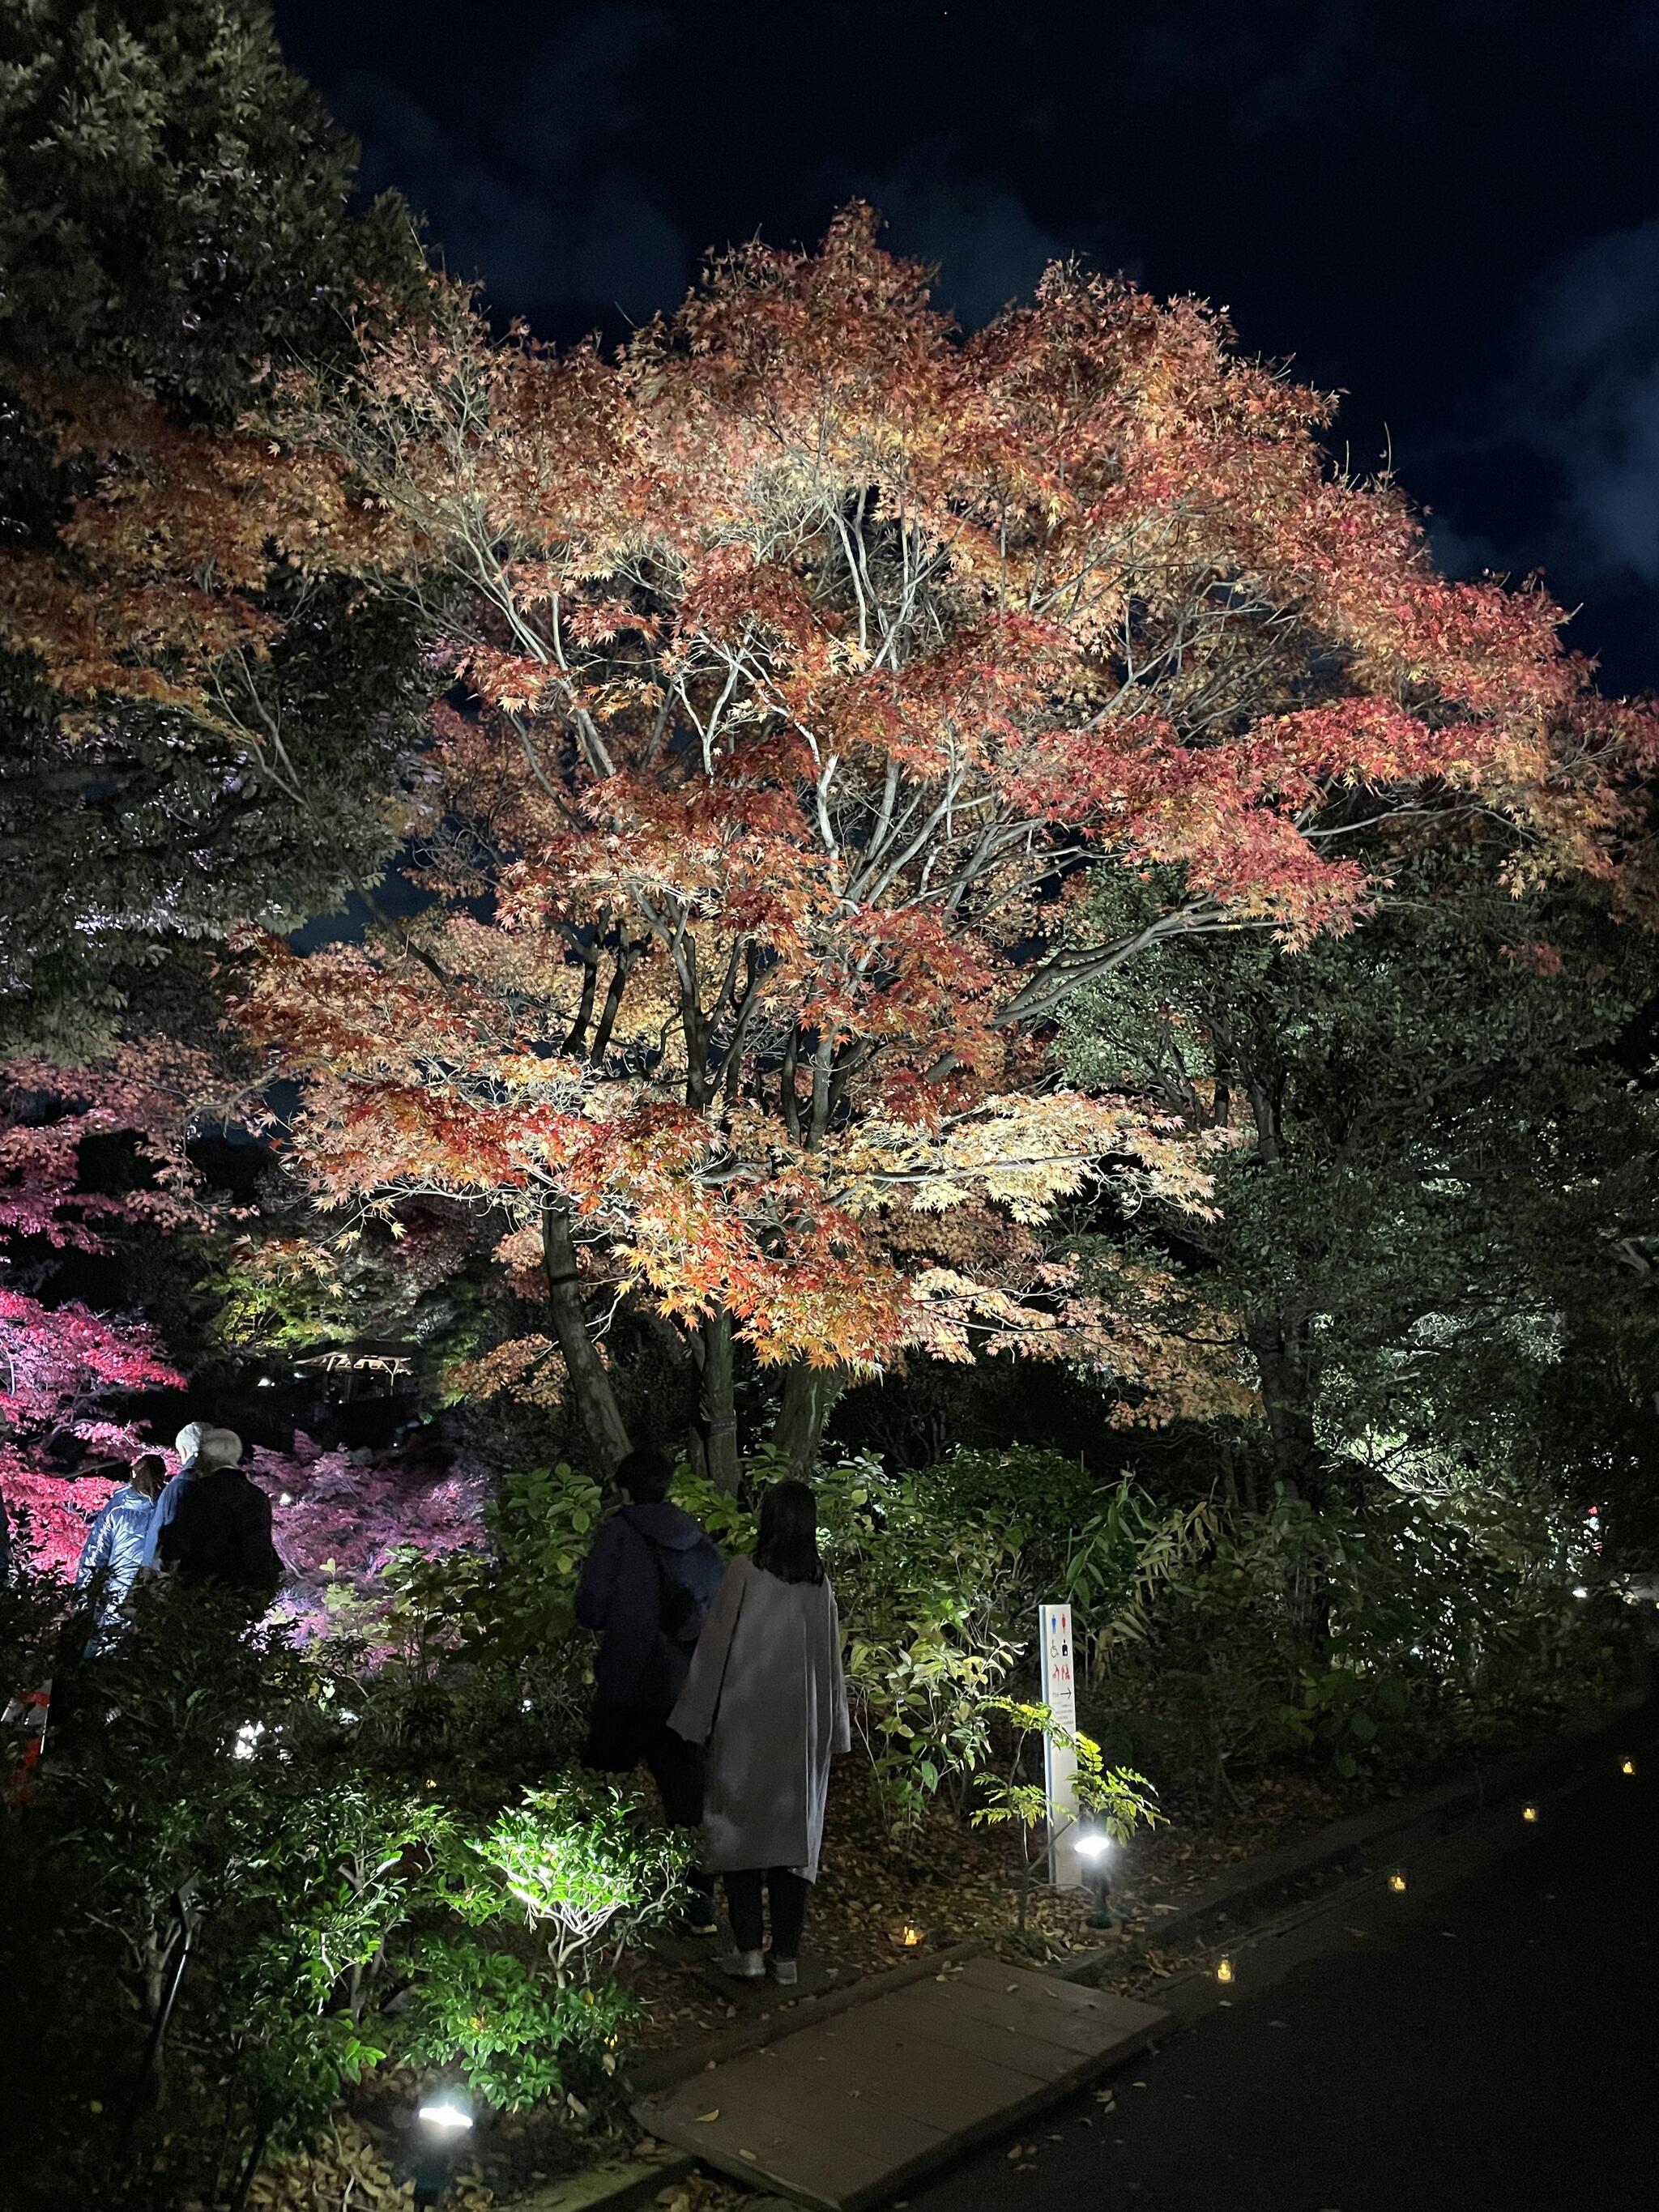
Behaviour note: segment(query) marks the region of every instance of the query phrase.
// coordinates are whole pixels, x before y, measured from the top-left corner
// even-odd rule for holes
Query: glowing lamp
[[[1390,1891],[1395,1893],[1404,1893],[1407,1887],[1407,1878],[1403,1873],[1396,1871],[1390,1874],[1388,1880],[1388,1886]]]
[[[1093,1907],[1087,1916],[1085,1924],[1095,1929],[1107,1929],[1115,1925],[1109,1899],[1109,1880],[1107,1863],[1113,1840],[1103,1829],[1090,1827],[1080,1832],[1074,1839],[1074,1850],[1082,1870],[1083,1882],[1094,1899]]]
[[[1218,1961],[1215,1972],[1217,1981],[1225,1984],[1231,1984],[1234,1979],[1234,1968],[1230,1957],[1224,1956]]]
[[[459,2097],[447,2094],[422,2104],[417,2109],[417,2117],[425,2124],[446,2135],[458,2134],[471,2130],[474,2124],[471,2112]]]
[[[1532,1803],[1527,1803],[1522,1809],[1522,1818],[1525,1823],[1536,1823],[1540,1818],[1538,1807]]]
[[[924,1940],[922,1931],[907,1923],[902,1929],[901,1942],[905,1948],[918,1948]]]
[[[1620,1771],[1625,1777],[1634,1777],[1637,1770],[1634,1760],[1627,1757],[1622,1760]]]

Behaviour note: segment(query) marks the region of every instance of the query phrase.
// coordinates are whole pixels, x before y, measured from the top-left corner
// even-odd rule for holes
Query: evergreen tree
[[[356,149],[281,57],[267,9],[230,0],[11,0],[0,19],[0,556],[58,544],[100,456],[61,437],[65,392],[103,387],[131,416],[191,429],[229,429],[281,369],[300,358],[327,372],[353,357],[357,324],[380,302],[408,307],[423,291],[422,254],[406,210],[389,197],[354,212]],[[394,605],[297,574],[271,587],[282,604],[283,641],[264,687],[288,770],[177,714],[131,701],[71,717],[27,650],[0,655],[0,1051],[40,1047],[75,1057],[106,1044],[136,988],[153,994],[158,963],[171,968],[163,1025],[195,1018],[188,953],[248,917],[289,927],[378,872],[398,842],[399,820],[387,800],[426,696],[410,628]]]
[[[1650,940],[1582,890],[1508,896],[1485,852],[1442,849],[1396,859],[1380,911],[1360,929],[1291,954],[1256,939],[1164,947],[1092,989],[1069,1009],[1060,1055],[1074,1077],[1144,1086],[1184,1118],[1235,1137],[1218,1174],[1215,1218],[1156,1224],[1206,1290],[1205,1314],[1227,1310],[1255,1368],[1264,1417],[1234,1474],[1247,1492],[1267,1475],[1316,1501],[1342,1477],[1397,1474],[1413,1483],[1565,1475],[1571,1488],[1632,1455],[1631,1394],[1593,1346],[1651,1342],[1650,1294],[1629,1259],[1655,1221],[1654,1101],[1624,1048],[1652,999]],[[1576,1427],[1581,1442],[1570,1470],[1562,1439]]]

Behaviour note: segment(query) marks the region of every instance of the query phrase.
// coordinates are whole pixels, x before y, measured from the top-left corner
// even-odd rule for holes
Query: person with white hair
[[[201,1436],[196,1449],[193,1474],[180,1492],[173,1516],[160,1533],[156,1546],[157,1564],[181,1582],[240,1591],[267,1604],[281,1585],[283,1569],[271,1535],[271,1510],[268,1498],[241,1468],[242,1440],[234,1431],[210,1426]]]
[[[210,1425],[191,1421],[177,1432],[174,1449],[179,1461],[179,1471],[165,1484],[155,1504],[146,1532],[140,1569],[149,1573],[159,1571],[158,1548],[161,1534],[173,1519],[185,1488],[194,1474],[201,1443]]]

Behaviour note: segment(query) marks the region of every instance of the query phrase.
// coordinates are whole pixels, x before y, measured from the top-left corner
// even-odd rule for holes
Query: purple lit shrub
[[[289,1575],[278,1607],[304,1639],[325,1633],[356,1607],[367,1608],[370,1620],[386,1601],[385,1571],[396,1553],[410,1550],[429,1560],[487,1545],[483,1515],[491,1491],[490,1477],[476,1460],[435,1452],[410,1452],[361,1465],[344,1449],[325,1450],[301,1431],[289,1454],[256,1447],[249,1470],[271,1499],[275,1543]]]

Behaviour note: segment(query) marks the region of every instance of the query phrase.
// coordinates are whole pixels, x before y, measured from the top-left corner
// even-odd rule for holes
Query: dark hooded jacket
[[[666,1709],[673,1705],[684,1682],[695,1640],[694,1629],[672,1638],[663,1632],[665,1583],[687,1589],[696,1602],[698,1622],[719,1587],[724,1564],[715,1546],[695,1520],[670,1501],[625,1505],[602,1524],[584,1567],[574,1601],[577,1622],[602,1634],[595,1674],[599,1698],[605,1703]]]
[[[184,1581],[210,1583],[273,1598],[282,1581],[283,1569],[271,1537],[271,1506],[264,1494],[239,1467],[228,1466],[193,1475],[181,1491],[175,1513],[158,1538],[157,1557]]]

